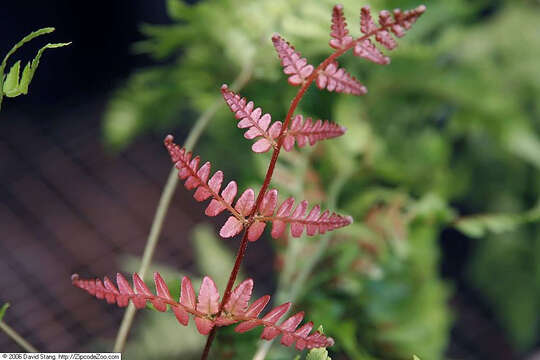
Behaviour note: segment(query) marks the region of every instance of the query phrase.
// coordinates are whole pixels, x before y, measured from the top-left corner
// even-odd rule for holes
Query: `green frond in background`
[[[444,227],[455,227],[476,241],[467,271],[469,285],[478,289],[518,349],[525,350],[536,342],[540,320],[540,244],[537,205],[540,194],[540,69],[537,62],[540,57],[540,8],[535,1],[429,0],[426,13],[393,54],[391,66],[382,67],[345,56],[344,65],[367,86],[369,93],[360,99],[311,91],[298,110],[306,115],[331,120],[349,128],[346,136],[317,148],[315,166],[322,174],[319,180],[327,185],[336,169],[355,169],[339,198],[339,206],[356,219],[352,232],[331,240],[338,244],[325,258],[319,274],[310,279],[311,296],[302,300],[336,340],[335,349],[353,359],[391,358],[408,360],[413,352],[425,359],[441,359],[448,340],[451,318],[447,303],[451,288],[439,278],[439,234]],[[158,65],[135,72],[111,99],[103,124],[105,142],[118,149],[126,146],[141,134],[190,127],[196,115],[220,100],[219,87],[244,71],[250,74],[250,81],[241,93],[278,118],[282,117],[294,92],[283,77],[270,40],[272,33],[279,32],[314,64],[328,54],[330,12],[335,0],[206,0],[190,6],[179,0],[168,0],[168,12],[174,23],[170,25],[144,25],[146,40],[135,45],[135,50],[153,57]],[[260,181],[257,173],[235,164],[258,163],[248,152],[234,164],[221,149],[233,143],[236,147],[250,146],[237,129],[234,119],[225,108],[217,113],[200,146],[201,156],[217,163],[245,184]],[[419,1],[343,1],[344,9],[352,35],[359,35],[357,22],[360,6],[369,5],[374,9],[417,6]],[[381,214],[398,220],[388,223]]]
[[[38,67],[43,52],[47,49],[57,48],[66,46],[72,43],[49,43],[39,49],[36,55],[32,61],[28,62],[22,71],[22,75],[20,70],[21,64],[20,60],[15,62],[11,67],[7,75],[4,74],[8,61],[11,55],[26,43],[42,35],[53,32],[55,29],[51,27],[47,27],[33,32],[26,36],[15,45],[7,54],[4,58],[0,66],[0,109],[1,107],[3,96],[12,97],[16,97],[20,95],[26,95],[28,92],[28,88]]]
[[[1,322],[6,312],[10,305],[9,303],[5,303],[0,309],[0,320]]]

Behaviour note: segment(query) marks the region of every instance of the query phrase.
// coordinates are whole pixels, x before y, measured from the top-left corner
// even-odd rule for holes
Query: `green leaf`
[[[420,360],[420,358],[415,355],[413,355],[413,360]]]
[[[2,64],[3,65],[2,69],[5,68],[5,65],[7,61],[12,54],[26,43],[40,36],[46,34],[51,33],[56,29],[52,27],[46,27],[48,28],[43,28],[33,32],[26,36],[17,43],[8,53],[5,57]]]
[[[526,212],[515,214],[490,214],[470,216],[459,219],[454,224],[457,229],[466,235],[475,238],[480,238],[490,233],[499,234],[505,232],[516,230],[521,225],[532,222],[536,222],[540,220],[540,207],[536,207],[531,210]]]
[[[17,61],[11,68],[9,72],[3,85],[3,91],[6,95],[6,96],[10,97],[10,94],[12,94],[17,91],[19,84],[20,61]]]
[[[195,250],[198,267],[201,273],[211,277],[215,282],[219,289],[224,289],[227,283],[229,273],[234,265],[234,255],[229,249],[224,246],[222,241],[216,237],[214,229],[207,224],[196,226],[192,233],[192,239]]]
[[[1,322],[3,318],[6,312],[6,311],[10,305],[9,303],[5,303],[0,309],[0,320]]]
[[[11,49],[4,58],[0,66],[0,109],[1,107],[2,99],[4,95],[8,97],[15,97],[23,94],[27,94],[30,83],[39,64],[40,59],[45,49],[63,47],[72,43],[50,43],[41,48],[36,55],[34,59],[25,66],[21,77],[20,74],[20,60],[16,62],[11,68],[7,76],[5,78],[4,71],[10,56],[26,43],[37,37],[54,31],[55,29],[51,27],[46,27],[33,32],[26,36],[16,44]]]
[[[307,355],[306,360],[331,360],[331,359],[328,355],[328,351],[324,348],[314,348],[316,349],[311,349]]]
[[[40,49],[33,60],[26,65],[20,78],[19,79],[20,67],[20,61],[18,61],[13,65],[8,74],[5,82],[3,86],[3,92],[8,97],[15,97],[23,94],[26,95],[28,91],[28,88],[39,65],[39,62],[43,53],[46,49],[63,47],[72,43],[49,43]]]

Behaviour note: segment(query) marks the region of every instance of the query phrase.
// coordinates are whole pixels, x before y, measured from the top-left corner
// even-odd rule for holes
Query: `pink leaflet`
[[[181,288],[180,303],[188,308],[196,310],[196,297],[195,292],[190,279],[188,277],[184,276],[181,283]]]
[[[260,214],[264,216],[270,216],[272,215],[277,204],[278,191],[276,189],[272,189],[266,193],[258,209]]]
[[[281,333],[280,330],[273,327],[265,327],[261,335],[261,339],[267,340],[271,340],[277,336]]]
[[[258,316],[266,306],[268,303],[270,299],[270,295],[265,295],[253,302],[249,307],[244,316],[248,318],[253,317],[253,318],[258,317]]]
[[[211,315],[217,313],[219,309],[219,293],[215,284],[213,280],[210,277],[206,276],[203,279],[199,292],[197,306],[197,311],[202,312],[200,313]]]
[[[335,49],[339,49],[343,48],[349,44],[353,40],[352,36],[348,35],[349,33],[347,28],[347,24],[343,12],[343,5],[335,5],[333,9],[332,18],[331,32],[330,34],[332,38],[329,42],[330,46]]]
[[[251,297],[253,286],[253,281],[254,280],[250,279],[245,280],[236,287],[231,294],[229,299],[224,306],[224,310],[235,315],[241,315],[245,313],[248,307],[248,303]]]
[[[172,310],[179,323],[185,326],[187,326],[189,322],[189,313],[186,311],[180,306],[171,306]]]
[[[147,297],[152,297],[153,295],[150,291],[146,285],[142,280],[137,273],[133,273],[133,282],[135,290],[136,293],[142,295],[149,296]]]
[[[307,209],[308,204],[306,200],[303,200],[296,208],[291,217],[291,219],[299,220],[303,217]],[[293,237],[300,237],[302,234],[304,227],[303,223],[293,222],[295,221],[291,222],[291,233]]]
[[[244,216],[248,216],[251,212],[254,206],[255,202],[255,197],[254,190],[250,188],[247,188],[238,199],[235,205],[235,209],[242,215]]]
[[[320,205],[315,205],[305,219],[306,222],[316,222],[318,219],[320,215]],[[316,234],[319,226],[317,223],[313,223],[315,224],[307,224],[306,228],[306,232],[308,236],[312,236]]]
[[[271,236],[275,239],[281,237],[286,228],[286,223],[280,220],[274,220],[273,223],[272,231],[271,232]]]
[[[366,94],[367,90],[358,80],[349,74],[342,68],[338,68],[338,64],[334,61],[326,66],[324,70],[318,74],[316,82],[317,86],[321,89],[326,89],[331,92],[334,91],[341,93],[360,95]]]
[[[286,346],[289,346],[293,344],[295,340],[295,338],[292,333],[294,332],[302,320],[304,316],[304,312],[300,312],[290,317],[280,325],[280,329],[285,332],[281,339],[281,343]]]
[[[252,242],[253,242],[259,239],[263,232],[266,226],[265,222],[256,221],[249,227],[248,232],[248,240]]]
[[[229,238],[234,236],[241,232],[243,228],[243,223],[239,221],[236,217],[232,216],[230,216],[220,230],[220,236],[224,238]]]
[[[225,83],[221,88],[222,95],[231,110],[239,121],[237,125],[240,128],[248,128],[244,135],[245,139],[254,139],[260,137],[262,138],[252,145],[252,151],[259,153],[268,151],[275,143],[274,139],[279,136],[279,131],[276,132],[276,129],[281,129],[281,122],[274,122],[271,127],[271,118],[270,114],[266,113],[262,116],[262,109],[259,107],[253,109],[255,105],[252,101],[247,102],[246,98],[242,98],[237,94],[229,90]]]
[[[161,276],[158,272],[154,272],[154,280],[156,287],[156,292],[157,296],[164,298],[168,300],[172,301],[172,299],[168,288],[165,282]]]
[[[275,48],[281,60],[281,63],[284,68],[283,70],[286,75],[289,75],[288,81],[292,86],[297,86],[303,83],[306,78],[310,76],[314,69],[312,65],[307,64],[307,60],[305,58],[301,58],[300,54],[287,42],[278,34],[273,34],[272,40]]]
[[[390,63],[390,58],[382,54],[379,49],[377,49],[370,39],[366,39],[362,41],[357,43],[356,44],[352,53],[356,56],[361,57],[380,65],[386,65]]]
[[[196,327],[200,334],[204,335],[208,335],[211,331],[214,326],[214,324],[211,320],[204,318],[196,317],[195,320]]]
[[[273,309],[267,314],[262,318],[262,320],[272,324],[275,324],[290,308],[292,304],[289,302],[287,302]]]
[[[361,32],[365,34],[371,33],[372,32],[376,30],[377,28],[372,19],[371,14],[370,8],[369,6],[365,6],[361,8]]]
[[[292,332],[294,332],[302,320],[304,316],[304,312],[302,311],[290,317],[281,324],[280,327],[283,331]]]
[[[327,120],[323,121],[318,119],[314,124],[311,118],[306,118],[305,123],[302,115],[296,115],[293,119],[284,142],[284,147],[286,151],[290,151],[293,147],[296,140],[301,148],[308,141],[312,145],[319,141],[334,138],[343,135],[347,129]],[[322,78],[319,75],[317,79]]]
[[[268,151],[272,146],[272,144],[266,139],[265,138],[261,138],[252,145],[252,151],[256,153],[263,153]]]
[[[395,40],[389,32],[385,30],[381,30],[383,31],[378,31],[375,35],[375,39],[381,44],[389,50],[393,50],[397,46],[397,42]]]
[[[241,323],[235,327],[234,331],[238,333],[243,333],[248,331],[256,327],[261,325],[261,322],[258,320],[249,320]]]
[[[206,216],[216,216],[224,210],[226,209],[226,205],[216,199],[212,199],[205,211]],[[231,181],[221,193],[221,196],[225,202],[230,205],[232,201],[236,195],[237,191],[237,185],[235,181]]]

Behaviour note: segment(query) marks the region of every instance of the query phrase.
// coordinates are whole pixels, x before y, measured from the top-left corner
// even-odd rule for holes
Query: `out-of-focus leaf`
[[[4,303],[0,309],[0,320],[1,322],[6,312],[10,305],[9,303],[5,303],[5,305]]]
[[[331,360],[331,357],[328,356],[328,351],[324,348],[318,348],[314,349],[311,349],[308,353],[306,357],[306,360]]]
[[[455,227],[462,232],[467,235],[474,238],[479,238],[484,236],[489,233],[499,234],[517,229],[520,226],[529,222],[536,222],[540,221],[540,207],[537,207],[525,213],[517,214],[494,214],[476,215],[460,218],[454,224]]]
[[[208,225],[203,224],[195,227],[192,233],[192,241],[196,255],[197,265],[201,273],[213,278],[219,290],[220,289],[225,289],[229,275],[234,265],[234,255],[229,249],[224,246],[223,241],[215,235],[215,229]],[[243,276],[239,275],[238,280],[242,280]]]

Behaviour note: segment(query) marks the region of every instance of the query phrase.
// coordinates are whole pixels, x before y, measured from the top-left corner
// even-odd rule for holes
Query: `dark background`
[[[1,50],[3,54],[23,36],[39,28],[51,26],[56,28],[55,32],[32,42],[17,52],[19,58],[30,59],[43,42],[74,42],[62,51],[49,50],[44,59],[30,89],[31,96],[22,96],[5,102],[6,109],[15,108],[21,112],[24,108],[47,107],[77,103],[96,96],[103,96],[113,89],[119,80],[125,78],[135,67],[151,64],[145,56],[135,56],[130,53],[130,45],[143,38],[137,29],[142,22],[157,23],[168,23],[164,1],[124,0],[83,2],[67,1],[3,1],[0,25],[0,38]]]
[[[10,301],[13,305],[4,319],[39,349],[51,351],[76,350],[88,343],[91,336],[113,336],[123,312],[96,301],[87,302],[86,294],[72,289],[67,276],[74,270],[88,275],[111,274],[117,267],[111,254],[122,252],[141,254],[144,241],[159,194],[169,168],[167,159],[153,160],[147,155],[160,145],[160,139],[145,137],[125,153],[112,155],[100,145],[100,117],[109,94],[132,70],[152,63],[148,58],[131,54],[130,46],[142,37],[137,28],[142,22],[168,24],[164,1],[125,0],[89,2],[67,1],[4,1],[0,20],[0,52],[4,53],[23,36],[42,27],[55,26],[56,32],[35,40],[18,52],[18,58],[28,61],[44,42],[73,42],[68,48],[49,50],[43,58],[27,96],[4,100],[0,121],[0,221],[3,237],[0,243],[0,303]],[[442,274],[454,280],[458,291],[452,302],[457,318],[448,355],[462,359],[516,359],[501,330],[495,324],[489,309],[464,283],[461,271],[469,250],[469,241],[455,231],[445,231],[441,240],[443,251]],[[184,212],[180,204],[189,200],[189,194],[178,194],[170,215],[187,220],[168,224],[164,232],[165,240],[157,253],[157,259],[188,268],[192,266],[189,251],[172,239],[186,233],[199,216]],[[0,333],[0,350],[17,351],[18,347]],[[75,239],[91,243],[91,253],[80,254]],[[57,212],[55,217],[50,212],[51,203]],[[264,261],[252,257],[251,264]],[[91,264],[85,268],[78,266],[81,262]]]

